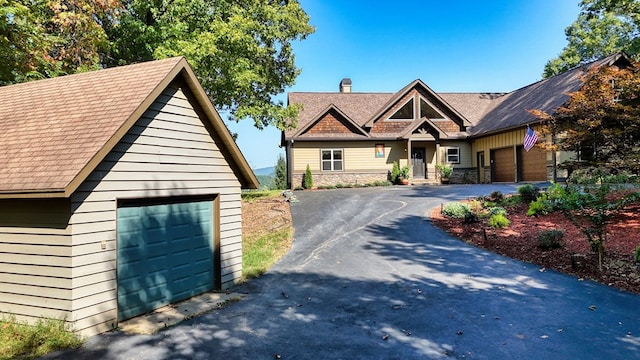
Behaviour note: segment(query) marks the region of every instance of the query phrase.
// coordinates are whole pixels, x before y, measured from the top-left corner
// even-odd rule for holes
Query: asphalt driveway
[[[291,205],[296,230],[292,250],[264,276],[233,290],[247,294],[245,298],[224,308],[190,320],[154,335],[126,335],[116,332],[91,338],[82,350],[53,354],[47,358],[114,359],[413,359],[436,358],[476,359],[640,359],[640,297],[600,285],[485,252],[449,236],[431,225],[428,217],[430,209],[443,203],[493,191],[514,192],[516,187],[503,185],[463,185],[436,187],[398,187],[319,191],[297,193],[300,202]]]

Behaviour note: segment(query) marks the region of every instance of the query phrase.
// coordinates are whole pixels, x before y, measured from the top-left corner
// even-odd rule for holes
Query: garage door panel
[[[492,182],[515,182],[515,161],[514,152],[513,148],[506,148],[502,149],[492,150],[493,172],[494,170]]]
[[[523,181],[543,181],[547,180],[546,167],[546,153],[537,147],[535,147],[527,152],[521,149],[521,170],[522,174],[521,179]]]
[[[123,320],[147,312],[167,304],[185,299],[212,289],[214,285],[213,262],[213,208],[211,200],[152,205],[118,207],[118,319]]]

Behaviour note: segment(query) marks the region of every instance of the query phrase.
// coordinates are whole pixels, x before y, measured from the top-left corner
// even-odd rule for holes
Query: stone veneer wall
[[[466,184],[477,183],[477,170],[474,168],[454,168],[452,174],[450,178],[450,184]]]
[[[334,186],[338,184],[363,184],[372,183],[376,181],[384,181],[388,180],[388,172],[360,172],[356,173],[348,172],[323,172],[321,173],[313,173],[313,187],[324,186]],[[302,187],[303,173],[293,174],[292,187],[295,188]]]

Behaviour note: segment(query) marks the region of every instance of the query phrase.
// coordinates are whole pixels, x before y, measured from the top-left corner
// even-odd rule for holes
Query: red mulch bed
[[[476,223],[466,224],[460,219],[451,219],[442,215],[439,208],[434,209],[431,214],[432,221],[437,226],[470,244],[513,258],[539,265],[543,267],[574,275],[580,279],[588,278],[604,284],[640,294],[640,272],[633,255],[635,249],[640,243],[640,204],[635,204],[627,208],[608,225],[607,230],[606,254],[603,261],[603,271],[598,270],[597,255],[593,253],[585,236],[560,211],[545,216],[531,217],[526,216],[528,205],[520,204],[506,209],[512,225],[503,229],[491,229],[485,220]],[[564,231],[563,245],[560,249],[543,250],[538,247],[538,232],[551,229]],[[486,232],[486,239],[483,233],[484,228]]]

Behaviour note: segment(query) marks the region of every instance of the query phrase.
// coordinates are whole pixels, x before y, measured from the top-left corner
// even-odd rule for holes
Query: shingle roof
[[[538,121],[536,117],[529,112],[529,110],[539,110],[551,113],[564,104],[568,99],[571,93],[577,91],[582,85],[582,78],[589,69],[605,65],[612,65],[619,60],[628,61],[624,53],[618,53],[602,59],[537,82],[509,93],[493,101],[490,107],[475,126],[470,129],[472,136],[490,133],[528,124]]]
[[[179,57],[36,81],[0,87],[0,187],[0,193],[22,193],[65,192],[68,197],[69,186],[108,145],[118,133],[129,129],[122,129],[136,113],[138,117],[176,75],[190,69],[184,58]]]
[[[582,77],[589,68],[605,65],[611,65],[621,61],[628,61],[628,57],[622,52],[610,56],[586,65],[575,68],[566,72],[524,87],[509,93],[435,93],[443,100],[472,124],[468,133],[447,134],[451,137],[477,136],[533,123],[538,120],[528,111],[533,109],[552,112],[566,102],[570,93],[579,89],[582,83]],[[375,115],[384,112],[392,101],[417,83],[424,84],[419,80],[415,80],[396,93],[333,93],[295,92],[289,93],[289,104],[298,103],[303,104],[304,109],[300,114],[298,128],[306,126],[320,115],[321,111],[331,104],[342,111],[362,127]],[[395,138],[402,134],[376,134],[377,137]],[[296,130],[285,131],[285,139],[295,135]]]
[[[391,93],[340,93],[292,92],[288,94],[288,102],[291,104],[303,104],[304,108],[300,111],[297,128],[298,129],[305,127],[332,104],[351,119],[357,124],[362,127],[373,115],[377,111],[395,94]],[[285,136],[289,137],[295,134],[297,130],[294,129],[285,131]]]

